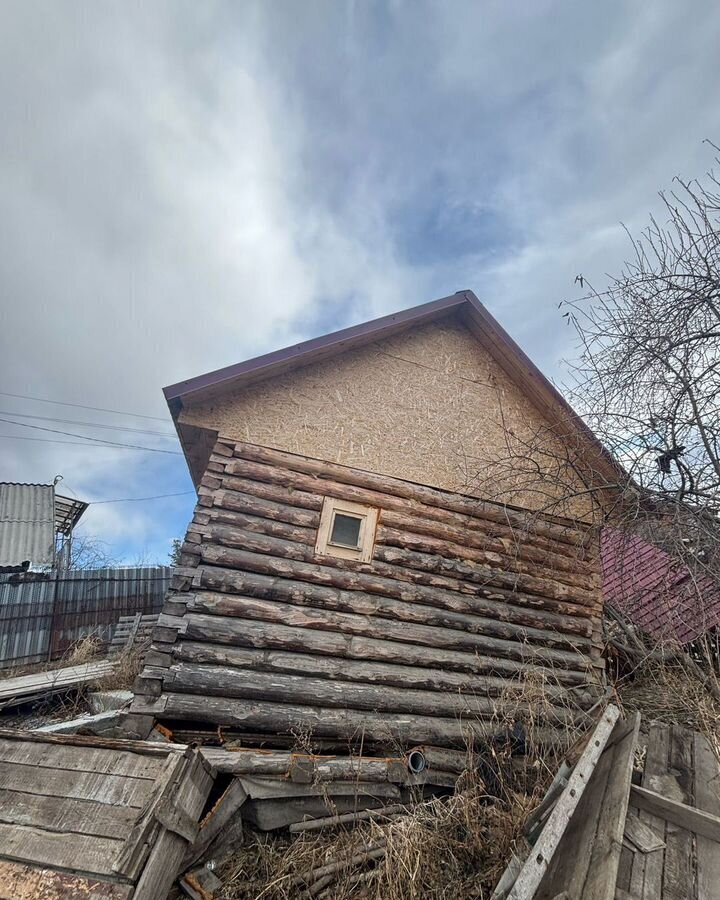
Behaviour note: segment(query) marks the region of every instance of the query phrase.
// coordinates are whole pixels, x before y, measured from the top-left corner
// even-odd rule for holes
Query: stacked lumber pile
[[[496,730],[500,697],[519,680],[536,679],[545,685],[544,719],[547,726],[573,724],[596,701],[603,681],[600,625],[601,609],[597,531],[577,522],[539,515],[396,479],[252,445],[221,440],[215,446],[169,594],[136,690],[132,712],[166,723],[191,722],[197,727],[220,725],[266,735],[287,735],[299,726],[317,738],[339,741],[358,739],[381,745],[425,743],[462,747],[469,733],[484,738]],[[322,502],[326,496],[378,509],[379,519],[371,562],[315,554]]]
[[[0,709],[8,708],[48,697],[54,694],[80,689],[100,680],[113,672],[114,662],[106,660],[99,660],[78,665],[61,667],[47,671],[21,676],[0,679]]]

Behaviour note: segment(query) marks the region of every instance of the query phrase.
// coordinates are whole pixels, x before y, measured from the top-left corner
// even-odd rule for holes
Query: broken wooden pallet
[[[120,617],[114,629],[109,651],[110,656],[117,655],[130,648],[135,644],[150,644],[153,630],[158,621],[159,615],[144,615],[138,613],[134,615]]]
[[[191,844],[196,840],[199,820],[214,779],[211,768],[197,751],[178,745],[15,732],[4,729],[0,731],[0,900],[30,900],[41,895],[44,900],[76,896],[105,900],[164,900]]]
[[[107,659],[22,676],[0,679],[0,709],[21,704],[56,693],[74,689],[96,681],[112,673],[115,664]]]

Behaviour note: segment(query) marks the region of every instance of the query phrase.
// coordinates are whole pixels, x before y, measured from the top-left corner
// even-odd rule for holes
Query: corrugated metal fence
[[[104,642],[110,642],[113,627],[121,616],[137,613],[154,614],[161,612],[164,595],[169,585],[172,569],[168,567],[135,567],[88,570],[70,570],[47,576],[26,574],[0,576],[0,669],[60,658],[76,640],[94,633]]]

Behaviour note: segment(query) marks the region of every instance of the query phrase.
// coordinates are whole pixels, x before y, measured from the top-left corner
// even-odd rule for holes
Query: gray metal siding
[[[114,626],[121,616],[137,613],[154,614],[161,612],[164,596],[169,586],[172,569],[168,567],[129,567],[92,570],[71,570],[47,577],[24,575],[0,575],[0,669],[60,658],[78,639],[93,634],[105,643],[110,641]]]
[[[0,566],[16,566],[28,560],[34,566],[51,566],[54,561],[54,487],[50,485],[0,483]]]

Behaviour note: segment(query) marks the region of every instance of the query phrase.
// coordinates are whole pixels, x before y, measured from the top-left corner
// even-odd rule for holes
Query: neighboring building
[[[606,527],[602,534],[603,591],[605,602],[623,614],[639,628],[658,641],[684,645],[693,642],[709,632],[715,632],[720,624],[720,588],[716,579],[701,571],[692,571],[690,566],[641,536]]]
[[[170,725],[179,721],[232,727],[246,734],[291,735],[298,727],[330,742],[356,739],[377,744],[424,742],[460,746],[468,730],[481,735],[497,729],[498,696],[530,679],[542,686],[548,703],[536,713],[549,725],[575,719],[577,708],[591,706],[603,685],[599,535],[595,486],[618,483],[618,469],[589,430],[471,292],[462,293],[177,384],[164,390],[200,497],[132,710]],[[563,460],[581,499],[564,507],[572,519],[546,514],[557,507],[556,460]]]
[[[34,484],[0,483],[0,573],[30,571],[46,571],[58,568],[68,568],[73,531],[87,507],[87,503],[58,495],[53,484]]]

